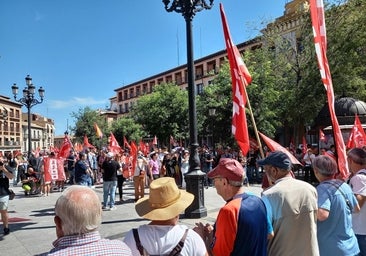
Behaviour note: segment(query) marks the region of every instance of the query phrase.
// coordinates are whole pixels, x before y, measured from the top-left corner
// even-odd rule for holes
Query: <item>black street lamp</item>
[[[43,101],[45,91],[41,86],[38,91],[40,99],[40,100],[36,99],[35,96],[35,87],[32,82],[32,79],[28,74],[26,78],[25,78],[27,86],[23,89],[23,97],[19,99],[17,99],[18,90],[18,86],[14,83],[12,87],[12,92],[14,96],[15,101],[19,102],[20,103],[27,108],[28,118],[28,160],[30,156],[32,151],[31,140],[32,135],[31,134],[31,108],[35,105],[42,103]]]
[[[204,194],[203,183],[205,175],[200,169],[200,161],[198,153],[197,126],[196,103],[195,97],[196,95],[196,89],[194,81],[194,69],[193,48],[192,25],[193,18],[196,13],[205,9],[211,9],[214,0],[209,0],[209,3],[206,3],[206,0],[163,0],[164,5],[167,12],[170,12],[174,11],[182,14],[186,22],[187,57],[188,86],[189,102],[189,121],[190,147],[189,170],[185,176],[187,191],[195,195],[193,203],[186,209],[185,214],[186,218],[199,218],[207,216],[207,210],[204,205]]]

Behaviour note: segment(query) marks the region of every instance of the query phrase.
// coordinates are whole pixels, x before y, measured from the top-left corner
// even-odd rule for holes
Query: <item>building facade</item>
[[[151,93],[154,87],[162,83],[175,83],[183,89],[187,89],[188,83],[187,65],[182,65],[177,67],[127,85],[115,89],[116,96],[110,99],[111,110],[122,116],[129,112],[131,108],[140,96]],[[300,27],[303,13],[308,12],[309,8],[308,0],[294,0],[286,3],[284,15],[278,18],[272,23],[268,24],[266,28],[262,32],[264,33],[281,35],[289,40],[293,41],[293,46],[297,47],[296,30]],[[210,84],[217,75],[221,65],[226,61],[227,53],[225,49],[194,61],[195,79],[196,91],[198,95],[203,92],[205,86]],[[254,39],[238,44],[237,47],[240,53],[242,53],[249,49],[255,49],[259,47],[263,44],[262,39],[258,37]]]
[[[10,152],[28,152],[28,117],[27,113],[22,113],[21,109],[22,105],[12,100],[8,97],[0,95],[0,155],[6,155]],[[54,136],[55,128],[53,120],[37,114],[31,114],[31,142],[32,150],[46,150],[53,146],[54,142]]]

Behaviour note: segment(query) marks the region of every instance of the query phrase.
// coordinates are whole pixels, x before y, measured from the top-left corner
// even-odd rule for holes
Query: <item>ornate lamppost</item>
[[[27,108],[28,118],[28,160],[30,156],[32,151],[32,146],[31,141],[32,137],[31,132],[31,108],[36,105],[42,103],[43,101],[45,91],[41,86],[38,90],[40,100],[36,99],[35,96],[35,91],[36,87],[34,86],[32,82],[32,78],[28,75],[25,79],[26,83],[26,87],[23,90],[23,97],[19,99],[17,99],[18,91],[18,86],[14,83],[12,87],[12,92],[14,96],[15,101],[19,102],[20,103]]]
[[[189,170],[185,177],[187,185],[187,191],[195,195],[195,198],[192,204],[186,209],[185,214],[186,218],[199,218],[207,216],[207,210],[204,205],[204,197],[203,182],[205,174],[200,169],[200,162],[198,152],[197,129],[196,100],[195,102],[196,89],[194,81],[194,69],[193,48],[192,25],[193,18],[196,13],[205,9],[211,9],[214,0],[209,0],[209,4],[204,0],[163,0],[164,5],[167,12],[172,12],[174,11],[182,14],[186,22],[187,57],[188,86],[189,102],[189,122],[190,144]]]

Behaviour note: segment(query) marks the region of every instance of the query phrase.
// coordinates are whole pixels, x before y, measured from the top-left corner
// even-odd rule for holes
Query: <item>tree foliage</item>
[[[181,90],[177,85],[164,83],[154,87],[153,93],[140,97],[132,108],[130,116],[138,123],[142,125],[145,132],[152,137],[156,135],[159,141],[167,146],[171,135],[173,135],[175,139],[186,138],[188,137],[188,128],[189,124],[188,113],[188,95],[186,90]]]
[[[99,148],[102,145],[106,145],[107,141],[107,134],[109,133],[109,129],[107,124],[97,111],[93,110],[89,107],[84,108],[79,108],[78,112],[72,112],[71,115],[76,121],[75,126],[72,130],[74,134],[75,140],[79,142],[79,143],[83,143],[83,139],[85,135],[88,137],[89,143]],[[96,123],[103,133],[104,135],[102,139],[99,139],[96,134],[94,127],[94,123]]]
[[[111,131],[114,135],[116,139],[119,143],[122,148],[123,146],[123,137],[124,137],[129,141],[133,141],[137,142],[141,139],[145,137],[146,137],[147,133],[142,129],[142,125],[135,122],[135,120],[129,117],[122,117],[113,122],[111,126]]]

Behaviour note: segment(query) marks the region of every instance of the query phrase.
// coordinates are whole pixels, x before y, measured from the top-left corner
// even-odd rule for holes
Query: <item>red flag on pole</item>
[[[251,83],[252,79],[245,65],[237,48],[233,43],[231,38],[229,29],[227,24],[226,17],[224,11],[223,6],[220,2],[220,10],[225,40],[231,73],[232,85],[233,108],[232,125],[232,132],[236,139],[244,155],[248,153],[250,145],[247,124],[245,109],[247,95],[246,94],[246,86]]]
[[[331,75],[326,53],[327,49],[327,45],[326,30],[324,14],[324,7],[323,0],[310,0],[310,9],[313,29],[314,37],[315,48],[319,67],[322,80],[326,90],[328,105],[329,110],[331,118],[335,144],[338,166],[340,173],[340,178],[345,179],[349,176],[348,167],[346,153],[346,148],[335,112],[334,105],[335,98],[333,88]]]
[[[67,157],[69,153],[69,152],[73,147],[72,143],[67,135],[65,135],[62,146],[61,147],[58,154],[58,157],[67,158]]]
[[[84,150],[86,148],[94,148],[94,146],[93,145],[89,143],[88,138],[85,134],[84,137],[83,142],[83,146]]]
[[[121,148],[118,143],[115,137],[111,131],[109,139],[109,143],[108,150],[111,152],[116,153],[114,154],[120,153],[122,149]]]
[[[126,138],[124,137],[126,136],[123,137],[124,147],[127,147],[129,150],[131,147]]]
[[[349,149],[357,147],[358,148],[362,147],[366,145],[366,135],[359,118],[357,114],[356,113],[355,118],[354,125],[350,133],[349,138],[347,144],[347,148]]]
[[[292,154],[285,148],[278,143],[274,141],[268,137],[263,134],[259,132],[258,132],[259,134],[262,138],[268,147],[271,151],[280,151],[286,154],[289,158],[292,164],[295,164],[302,165],[293,154]]]
[[[134,141],[131,141],[131,151],[130,155],[132,158],[132,174],[135,170],[137,161],[137,146]]]
[[[97,123],[94,123],[94,127],[96,134],[96,135],[98,138],[102,138],[103,137],[103,133],[102,132],[98,126]]]

